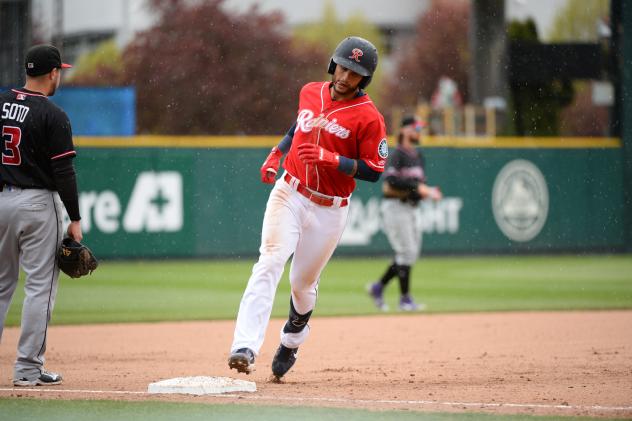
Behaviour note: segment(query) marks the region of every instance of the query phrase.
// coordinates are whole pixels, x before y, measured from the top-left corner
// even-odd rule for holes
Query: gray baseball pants
[[[6,185],[0,195],[0,341],[8,309],[17,286],[20,266],[26,274],[25,285],[25,297],[23,305],[20,335],[14,372],[14,379],[25,378],[30,380],[38,378],[44,362],[44,354],[46,349],[47,329],[53,309],[57,290],[59,273],[55,257],[62,238],[62,205],[57,192],[40,189],[23,189]]]
[[[413,266],[419,256],[422,238],[420,219],[419,206],[405,203],[398,199],[383,199],[381,205],[383,229],[395,254],[395,263],[399,265]]]

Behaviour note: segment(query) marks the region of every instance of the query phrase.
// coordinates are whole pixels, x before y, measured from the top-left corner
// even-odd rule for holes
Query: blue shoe
[[[425,305],[421,303],[417,304],[410,295],[404,295],[400,298],[399,309],[402,311],[409,312],[420,311],[425,309]]]
[[[379,310],[384,311],[388,311],[388,305],[384,302],[383,295],[383,287],[381,283],[377,282],[367,286],[367,290],[369,294],[373,300],[375,305]]]

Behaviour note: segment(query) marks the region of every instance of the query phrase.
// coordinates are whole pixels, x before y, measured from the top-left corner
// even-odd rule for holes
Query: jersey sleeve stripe
[[[66,152],[56,155],[52,157],[51,156],[51,160],[53,160],[58,159],[63,157],[72,155],[76,155],[76,152],[73,150]]]

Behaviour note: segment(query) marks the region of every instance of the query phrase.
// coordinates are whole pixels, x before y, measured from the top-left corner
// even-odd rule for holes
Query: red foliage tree
[[[415,37],[410,44],[395,52],[396,56],[396,68],[394,76],[385,82],[385,90],[383,98],[387,107],[394,106],[415,106],[421,99],[429,101],[442,76],[446,76],[456,81],[463,100],[467,100],[468,28],[468,22],[470,14],[470,2],[465,0],[433,0],[430,7],[417,21]]]
[[[161,14],[156,26],[137,36],[124,53],[127,81],[137,87],[138,133],[186,134],[282,134],[295,118],[299,88],[307,81],[321,76],[328,63],[326,54],[315,48],[297,49],[281,29],[282,20],[279,14],[262,14],[255,8],[241,15],[227,13],[222,6],[223,0],[211,0],[203,2],[190,2],[179,0],[154,0],[152,4]]]

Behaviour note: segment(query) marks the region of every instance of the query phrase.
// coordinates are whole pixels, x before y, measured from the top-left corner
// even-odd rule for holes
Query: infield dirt
[[[312,318],[310,337],[301,349],[296,365],[287,375],[283,384],[269,382],[271,360],[279,341],[279,331],[285,320],[272,320],[253,374],[247,376],[228,370],[227,361],[234,325],[233,321],[65,326],[50,326],[46,368],[63,373],[65,381],[61,386],[25,390],[11,387],[12,368],[19,331],[16,327],[5,329],[0,348],[0,396],[75,399],[109,399],[347,407],[380,410],[441,411],[601,416],[617,418],[632,417],[632,311],[562,312],[384,315],[370,317]],[[148,383],[164,379],[185,376],[226,376],[255,381],[259,391],[235,396],[146,395]]]

